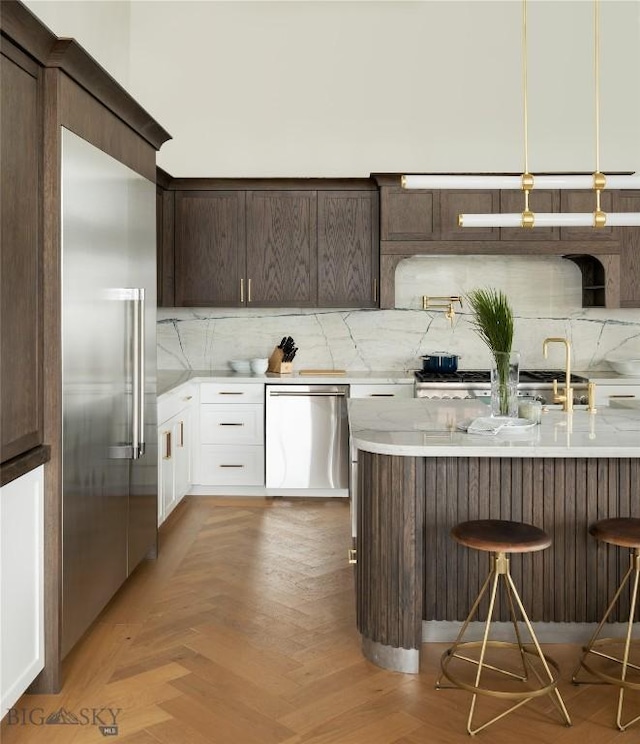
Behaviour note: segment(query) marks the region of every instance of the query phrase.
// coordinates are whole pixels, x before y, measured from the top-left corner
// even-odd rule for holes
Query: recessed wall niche
[[[395,308],[422,309],[422,296],[463,296],[472,289],[480,287],[491,287],[502,291],[508,296],[514,311],[521,316],[563,316],[582,308],[582,272],[576,264],[560,257],[545,256],[456,255],[416,256],[402,260],[397,266],[395,276]]]

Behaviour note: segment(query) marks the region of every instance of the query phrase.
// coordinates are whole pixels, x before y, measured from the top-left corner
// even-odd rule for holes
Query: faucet
[[[545,359],[547,358],[548,346],[549,343],[562,343],[566,346],[565,369],[565,385],[564,394],[560,395],[558,392],[558,383],[557,379],[553,379],[553,403],[563,403],[563,411],[568,412],[573,412],[573,390],[570,385],[571,375],[571,347],[570,343],[567,339],[560,337],[550,337],[543,340],[543,354]]]

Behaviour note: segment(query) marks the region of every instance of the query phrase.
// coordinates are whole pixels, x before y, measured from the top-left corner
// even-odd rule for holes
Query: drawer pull
[[[217,394],[222,395],[244,395],[244,391],[221,391]]]
[[[246,467],[242,464],[220,464],[219,467],[222,468],[243,468]]]
[[[613,394],[609,396],[609,398],[622,399],[632,399],[636,398],[636,395],[632,394]]]
[[[184,397],[184,400],[190,400],[194,397],[191,395]]]
[[[371,392],[370,397],[393,397],[396,395],[393,393],[372,393]]]
[[[348,563],[351,564],[357,564],[357,550],[354,548],[352,548],[348,550]]]
[[[224,423],[226,422],[221,422],[217,425],[222,426],[243,426],[246,424],[239,422],[232,422]]]

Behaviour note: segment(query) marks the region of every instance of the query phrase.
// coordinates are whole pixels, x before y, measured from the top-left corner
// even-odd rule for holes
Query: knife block
[[[282,349],[276,347],[269,358],[267,373],[270,372],[280,374],[288,374],[292,373],[292,362],[282,362],[283,354]]]

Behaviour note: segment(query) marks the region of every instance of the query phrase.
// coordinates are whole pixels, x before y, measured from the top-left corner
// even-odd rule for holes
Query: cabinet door
[[[379,246],[376,226],[377,222],[377,192],[344,191],[340,192],[318,192],[318,307],[375,307],[378,303],[378,280]]]
[[[562,213],[593,213],[595,209],[596,197],[594,192],[589,190],[572,191],[562,189],[560,199]],[[615,240],[616,236],[611,226],[598,229],[591,227],[562,227],[561,232],[561,240],[600,241]],[[604,191],[601,195],[601,207],[603,211],[608,212],[612,211],[612,192]]]
[[[458,216],[463,213],[474,214],[494,214],[500,211],[499,191],[489,190],[442,190],[440,194],[440,239],[445,240],[472,240],[476,241],[497,240],[499,236],[499,228],[466,228],[458,226]]]
[[[317,298],[317,193],[313,191],[265,191],[247,191],[246,202],[247,249],[247,304],[258,306],[315,306]]]
[[[174,447],[175,443],[173,428],[173,422],[170,421],[159,427],[158,438],[160,451],[158,461],[158,521],[160,525],[167,517],[175,505],[176,500]]]
[[[500,228],[500,236],[502,240],[528,241],[533,240],[558,240],[560,236],[560,229],[556,227],[537,227],[532,229],[520,228]],[[534,190],[530,192],[529,204],[530,210],[536,213],[551,213],[559,211],[559,191],[539,190]],[[505,213],[521,213],[524,209],[524,195],[523,191],[506,190],[500,192],[500,212]]]
[[[192,434],[191,411],[187,408],[177,416],[173,427],[174,435],[175,497],[176,504],[180,502],[185,495],[189,491],[191,484],[191,446]]]
[[[2,208],[0,236],[0,352],[2,360],[2,373],[0,379],[0,461],[11,459],[41,444],[43,440],[42,427],[42,317],[40,235],[40,147],[39,74],[37,66],[7,44],[5,50],[13,56],[0,55],[0,108],[2,112],[2,124],[0,129],[0,201]]]
[[[405,190],[398,186],[381,187],[381,205],[380,222],[381,240],[387,241],[398,240],[402,241],[421,240],[432,240],[436,237],[435,218],[438,201],[438,192],[417,190]]]
[[[640,307],[640,227],[620,227],[615,230],[622,243],[620,259],[620,307]],[[621,212],[640,212],[640,191],[620,191],[614,193],[614,211]]]
[[[238,306],[244,304],[245,251],[245,194],[241,191],[185,191],[175,193],[175,306]]]

